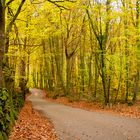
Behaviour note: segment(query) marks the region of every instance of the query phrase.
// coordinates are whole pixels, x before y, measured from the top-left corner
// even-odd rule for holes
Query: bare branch
[[[49,2],[53,4],[62,10],[65,9],[65,10],[69,10],[69,9],[63,6],[58,4],[57,1],[47,0]]]
[[[6,3],[6,7],[7,7],[15,0],[10,0]]]
[[[41,3],[49,2],[53,4],[59,8],[59,9],[64,10],[65,9],[66,10],[70,10],[64,6],[63,6],[57,3],[70,2],[75,3],[77,1],[71,0],[45,0],[41,2],[34,2],[34,0],[30,2],[33,4],[43,4]]]
[[[55,3],[59,3],[68,2],[75,3],[77,1],[75,0],[51,0],[51,2]],[[47,2],[49,0],[45,0],[41,2],[34,2],[34,0],[30,2],[33,4],[41,4]]]

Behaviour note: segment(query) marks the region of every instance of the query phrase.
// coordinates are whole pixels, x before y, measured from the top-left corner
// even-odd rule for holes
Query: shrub
[[[17,115],[21,107],[23,106],[24,102],[23,95],[21,94],[16,93],[12,93],[8,92],[8,90],[3,88],[3,89],[0,90],[0,140],[7,140],[14,123],[14,121],[17,117]]]

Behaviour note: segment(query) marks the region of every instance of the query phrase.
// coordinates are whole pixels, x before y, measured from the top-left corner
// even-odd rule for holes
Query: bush
[[[14,121],[17,117],[17,115],[20,109],[23,105],[24,103],[23,96],[22,94],[14,93],[7,92],[9,91],[6,89],[1,89],[0,92],[0,140],[7,140],[14,123]]]

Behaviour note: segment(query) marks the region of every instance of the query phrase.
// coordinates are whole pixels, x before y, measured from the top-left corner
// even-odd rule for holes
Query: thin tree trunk
[[[27,83],[29,80],[30,68],[30,54],[28,52],[27,61]]]
[[[125,32],[124,30],[125,33],[124,34],[126,39],[125,40],[125,62],[126,60],[125,65],[126,74],[125,77],[125,89],[126,87],[125,92],[125,102],[129,101],[128,100],[129,92],[129,67],[128,54],[129,56],[128,51],[128,19],[126,15],[124,18],[124,24],[125,30],[124,28]],[[124,9],[125,15],[128,10],[128,7],[126,2],[124,5]]]
[[[66,95],[69,95],[70,94],[71,82],[71,62],[70,64],[71,58],[66,58],[66,65],[67,63],[66,70],[66,77],[67,81],[66,88]]]
[[[135,77],[134,86],[134,92],[132,101],[135,102],[137,98],[137,94],[139,90],[139,75],[140,77],[139,72],[138,70],[137,73]]]
[[[85,83],[85,62],[84,58],[85,54],[84,55],[85,51],[85,38],[84,36],[84,40],[83,45],[81,42],[80,53],[80,62],[81,60],[80,65],[80,67],[81,71],[80,69],[81,73],[81,89],[84,94],[85,88],[84,89]]]
[[[119,75],[118,86],[116,95],[114,101],[114,105],[116,103],[119,93],[122,79],[122,63],[123,57],[121,53],[120,60],[120,68]]]

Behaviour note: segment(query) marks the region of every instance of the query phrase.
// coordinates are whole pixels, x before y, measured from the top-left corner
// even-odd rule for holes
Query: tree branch
[[[10,0],[6,3],[6,7],[7,7],[15,0]]]
[[[22,0],[18,8],[16,13],[13,18],[10,22],[8,26],[7,25],[6,35],[8,35],[8,33],[9,33],[11,29],[13,24],[17,18],[21,10],[21,9],[24,4],[26,0]]]
[[[33,4],[41,4],[47,2],[49,2],[53,4],[62,10],[65,10],[63,9],[68,10],[70,10],[64,6],[63,6],[57,3],[70,2],[75,3],[77,1],[71,0],[45,0],[41,2],[34,2],[34,0],[30,2]]]
[[[47,0],[49,2],[53,4],[62,10],[65,9],[65,10],[69,10],[69,9],[63,6],[58,4],[57,1]]]

